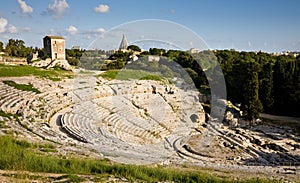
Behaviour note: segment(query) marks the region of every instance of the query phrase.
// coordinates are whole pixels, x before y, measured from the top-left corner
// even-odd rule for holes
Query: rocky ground
[[[30,83],[42,93],[18,90],[0,81],[0,109],[6,113],[17,114],[17,118],[6,116],[0,116],[2,123],[0,130],[1,135],[11,133],[31,141],[43,141],[42,137],[49,141],[60,142],[55,153],[63,155],[69,154],[100,158],[108,158],[114,161],[125,163],[143,164],[182,165],[188,164],[228,172],[238,172],[241,177],[245,174],[260,175],[271,175],[278,179],[296,180],[300,173],[300,140],[298,128],[298,121],[293,121],[293,126],[263,122],[252,126],[239,123],[232,125],[218,121],[205,121],[205,114],[198,98],[199,94],[194,90],[181,89],[172,85],[156,81],[135,80],[123,81],[115,80],[109,81],[102,78],[82,74],[74,79],[66,79],[54,82],[46,79],[30,77],[6,78],[0,80],[11,80],[23,85]],[[168,91],[172,87],[172,92]]]

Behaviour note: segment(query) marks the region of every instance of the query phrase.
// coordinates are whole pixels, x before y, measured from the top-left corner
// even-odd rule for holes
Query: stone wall
[[[27,63],[26,58],[8,57],[10,56],[0,56],[0,63],[9,64],[16,64],[23,65],[27,65]]]

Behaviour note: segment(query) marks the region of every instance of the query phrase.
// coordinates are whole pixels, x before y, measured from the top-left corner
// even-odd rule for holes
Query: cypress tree
[[[260,65],[255,62],[251,61],[249,62],[245,61],[241,64],[244,64],[246,69],[245,72],[245,79],[243,85],[243,99],[241,108],[243,112],[243,118],[247,120],[252,122],[259,117],[259,114],[262,110],[262,105],[259,99],[259,97],[258,93],[259,87],[258,76],[259,66]]]

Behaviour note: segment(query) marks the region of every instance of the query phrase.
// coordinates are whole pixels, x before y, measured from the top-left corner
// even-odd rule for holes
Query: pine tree
[[[243,99],[241,108],[243,112],[243,118],[249,121],[253,121],[259,117],[259,114],[262,110],[262,105],[259,99],[259,97],[258,93],[259,87],[258,76],[259,66],[260,65],[255,62],[251,61],[249,62],[245,61],[241,64],[245,64],[246,68],[245,73],[245,79],[243,85]]]

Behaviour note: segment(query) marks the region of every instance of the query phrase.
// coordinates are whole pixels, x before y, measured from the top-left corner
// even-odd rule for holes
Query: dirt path
[[[276,121],[284,122],[288,122],[299,123],[300,125],[300,118],[294,117],[283,116],[279,116],[268,114],[262,113],[261,112],[260,117]]]

